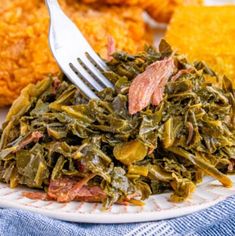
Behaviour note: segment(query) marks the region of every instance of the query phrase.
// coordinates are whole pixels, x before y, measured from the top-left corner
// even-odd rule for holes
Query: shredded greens
[[[0,147],[0,180],[9,183],[11,187],[15,187],[19,184],[26,185],[31,188],[43,189],[47,192],[50,181],[66,177],[81,180],[89,175],[94,174],[87,184],[90,186],[100,186],[106,196],[102,201],[106,209],[115,202],[141,204],[138,199],[144,200],[152,194],[156,194],[168,191],[172,192],[170,200],[177,202],[185,200],[194,190],[196,184],[201,182],[203,175],[209,175],[220,181],[225,187],[229,187],[233,184],[226,174],[234,172],[235,155],[235,94],[230,81],[225,76],[221,86],[216,84],[218,76],[203,63],[197,62],[193,65],[188,63],[184,56],[173,54],[168,44],[163,41],[160,46],[160,53],[151,47],[136,56],[118,52],[113,54],[113,59],[107,63],[111,70],[104,73],[115,85],[115,89],[108,88],[98,93],[100,100],[88,100],[82,96],[78,89],[63,76],[56,78],[49,77],[35,85],[30,85],[23,90],[20,96],[11,107],[1,132]],[[161,60],[169,56],[173,56],[177,69],[176,74],[182,70],[189,70],[169,80],[165,87],[163,101],[157,106],[150,105],[145,109],[133,115],[128,113],[128,89],[133,79],[155,61]],[[216,81],[213,83],[207,81]]]

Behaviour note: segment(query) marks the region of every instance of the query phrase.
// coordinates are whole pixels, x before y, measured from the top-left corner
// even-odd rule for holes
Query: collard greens
[[[26,185],[31,188],[39,188],[47,192],[51,182],[60,179],[72,179],[78,182],[85,179],[85,185],[93,188],[99,186],[105,195],[101,200],[106,208],[116,202],[125,203],[142,204],[138,200],[147,198],[151,195],[168,191],[172,191],[171,200],[177,202],[186,199],[192,192],[205,174],[212,176],[220,181],[227,188],[233,184],[226,174],[234,172],[235,146],[235,97],[231,82],[225,77],[221,86],[216,83],[218,76],[200,61],[190,65],[184,57],[173,53],[166,43],[162,42],[159,53],[152,48],[147,48],[144,52],[134,56],[119,52],[113,53],[113,58],[108,64],[110,70],[104,73],[115,85],[115,90],[108,88],[99,93],[100,100],[88,100],[80,94],[79,90],[63,76],[56,78],[48,78],[35,85],[30,85],[23,90],[20,97],[15,101],[11,108],[1,131],[0,150],[0,179],[15,188],[18,184]],[[128,111],[128,89],[133,79],[155,61],[162,60],[168,57],[173,57],[177,69],[165,86],[163,101],[157,106],[150,105],[134,115],[130,115]]]

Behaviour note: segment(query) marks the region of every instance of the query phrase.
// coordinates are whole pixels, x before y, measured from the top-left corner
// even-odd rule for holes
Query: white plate
[[[170,194],[161,194],[152,196],[147,200],[146,199],[144,207],[136,206],[130,206],[114,205],[107,211],[102,211],[102,206],[98,203],[92,203],[72,202],[64,204],[51,201],[32,200],[22,196],[22,192],[28,191],[32,191],[32,190],[21,187],[14,189],[10,189],[6,184],[0,183],[0,207],[9,208],[15,208],[27,210],[45,215],[57,219],[75,222],[102,223],[123,223],[140,222],[166,219],[181,216],[201,210],[214,205],[232,195],[235,194],[235,187],[227,188],[223,187],[216,181],[207,178],[205,182],[198,187],[192,197],[192,198],[182,203],[173,203],[168,201]],[[234,183],[235,181],[235,176],[231,176]]]
[[[113,205],[108,211],[102,211],[102,207],[101,204],[95,203],[90,203],[72,202],[64,204],[51,201],[32,200],[22,196],[22,192],[29,191],[35,191],[30,189],[22,187],[18,187],[15,189],[10,189],[8,185],[0,183],[0,207],[7,208],[15,208],[27,210],[43,214],[53,218],[69,221],[77,222],[100,223],[120,223],[141,222],[166,219],[181,216],[201,210],[214,205],[230,196],[235,195],[235,187],[229,188],[222,187],[220,183],[209,177],[204,179],[203,183],[197,186],[196,190],[192,196],[192,198],[182,203],[173,203],[168,201],[170,193],[151,196],[145,203],[144,207],[134,206]],[[0,127],[5,115],[8,109],[0,109]],[[235,174],[234,176],[230,176],[233,182],[235,183]]]
[[[63,204],[51,201],[32,200],[22,196],[22,191],[32,191],[32,190],[21,187],[14,189],[10,189],[7,184],[0,183],[0,207],[7,208],[17,208],[39,213],[54,218],[69,221],[77,222],[100,223],[123,223],[140,222],[166,219],[181,216],[207,208],[235,194],[235,187],[229,188],[222,187],[221,184],[208,177],[204,179],[203,183],[197,187],[196,191],[192,196],[192,198],[182,203],[172,203],[168,201],[170,194],[161,194],[152,196],[147,200],[146,199],[144,207],[134,206],[113,205],[108,211],[102,211],[101,204],[95,203],[88,203],[74,202]],[[235,0],[217,1],[207,0],[207,4],[222,4],[235,2]],[[7,109],[0,109],[0,126],[4,119]],[[231,176],[231,178],[235,184],[235,176]],[[160,31],[160,37],[164,31]],[[159,35],[157,35],[157,39],[159,39]]]

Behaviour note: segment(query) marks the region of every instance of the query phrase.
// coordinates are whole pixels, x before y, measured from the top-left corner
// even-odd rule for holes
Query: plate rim
[[[163,208],[158,211],[123,212],[115,213],[109,211],[100,213],[101,212],[79,212],[75,211],[73,212],[64,210],[64,211],[60,208],[47,209],[43,206],[35,206],[31,204],[29,205],[26,203],[17,202],[17,198],[16,200],[7,199],[7,196],[0,192],[0,207],[5,208],[10,208],[19,209],[41,214],[45,216],[60,220],[72,222],[83,223],[113,224],[124,223],[132,223],[153,221],[169,219],[186,215],[202,210],[215,205],[220,202],[235,194],[235,187],[230,188],[231,192],[229,191],[221,192],[217,194],[213,191],[209,191],[209,193],[213,193],[216,197],[215,199],[202,201],[203,202],[194,204],[193,200],[189,200],[179,204],[177,207],[169,208],[165,209]],[[210,186],[209,190],[213,190],[212,186],[221,187],[223,186],[220,183],[218,186],[218,181],[210,177],[206,177],[203,182],[197,186],[195,193],[204,189]],[[8,184],[0,183],[0,189],[6,189],[10,191],[10,194],[22,194],[25,190],[30,192],[30,189],[23,186],[20,186],[14,189],[11,189]],[[153,199],[156,201],[159,196],[163,196],[164,198],[169,197],[169,193],[163,193],[150,196],[149,200]],[[230,176],[235,184],[235,174]],[[46,201],[49,203],[56,203],[58,202],[52,201]],[[37,200],[34,202],[45,202],[45,201]],[[77,203],[82,205],[84,203],[78,202]],[[224,190],[229,188],[223,187]],[[70,202],[65,205],[69,206]],[[24,199],[23,197],[18,200]],[[97,204],[95,203],[88,203],[91,204]],[[159,203],[160,204],[161,199],[160,198]],[[180,205],[186,203],[186,205]]]
[[[25,210],[29,211],[33,213],[38,213],[43,215],[54,219],[72,222],[82,223],[105,224],[133,223],[145,222],[161,220],[169,219],[178,217],[190,214],[213,206],[228,197],[222,197],[212,201],[208,202],[204,204],[200,204],[195,207],[194,205],[190,206],[185,206],[183,211],[180,211],[180,208],[176,209],[164,210],[161,211],[161,215],[160,217],[157,211],[153,212],[131,213],[109,214],[110,213],[105,214],[93,213],[77,213],[61,212],[57,214],[53,211],[23,205],[15,203],[11,203],[8,201],[1,200],[0,207],[16,209]]]

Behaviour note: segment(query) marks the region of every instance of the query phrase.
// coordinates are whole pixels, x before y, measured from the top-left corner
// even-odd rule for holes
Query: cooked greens
[[[115,85],[115,90],[108,88],[98,93],[100,100],[88,100],[82,96],[78,89],[63,76],[56,78],[49,77],[35,85],[30,85],[23,90],[20,97],[15,101],[11,108],[1,131],[0,150],[0,179],[14,187],[21,184],[34,188],[44,189],[48,194],[48,199],[54,199],[60,201],[78,200],[87,201],[102,201],[106,208],[116,202],[123,204],[131,203],[136,204],[142,204],[137,199],[146,199],[150,195],[168,191],[172,191],[171,200],[177,202],[186,199],[194,190],[196,184],[200,182],[205,174],[212,176],[220,181],[227,188],[233,184],[226,174],[234,172],[235,154],[235,94],[230,81],[225,76],[221,86],[207,82],[209,77],[211,81],[217,81],[218,76],[204,64],[197,62],[193,65],[189,64],[185,58],[180,55],[174,54],[166,42],[162,42],[159,53],[151,47],[136,56],[118,52],[113,54],[113,58],[108,64],[110,70],[104,73]],[[128,90],[132,80],[154,62],[162,60],[172,56],[177,69],[166,84],[163,99],[158,106],[150,105],[143,110],[133,115],[128,113]],[[55,191],[50,191],[51,186],[60,188],[67,180],[69,193],[63,190],[67,197],[63,198]],[[87,190],[89,195],[78,195],[79,191]]]

